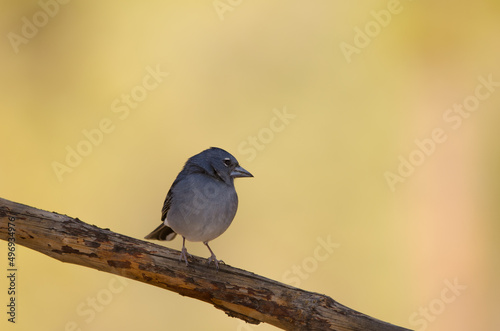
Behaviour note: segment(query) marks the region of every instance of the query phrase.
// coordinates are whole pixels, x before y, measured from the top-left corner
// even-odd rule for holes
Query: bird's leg
[[[188,265],[188,261],[187,256],[192,257],[192,255],[188,253],[186,248],[185,247],[185,239],[183,236],[183,244],[179,260],[182,262],[183,258],[184,259],[186,263],[186,267]]]
[[[211,255],[208,259],[208,264],[209,264],[213,261],[215,264],[217,269],[219,269],[219,262],[224,263],[222,260],[217,260],[215,255],[211,249],[208,244],[208,242],[204,242],[204,243],[210,251]]]

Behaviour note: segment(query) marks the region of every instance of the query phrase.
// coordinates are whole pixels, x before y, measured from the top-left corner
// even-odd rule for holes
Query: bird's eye
[[[223,161],[225,166],[229,167],[231,164],[231,160],[229,158],[225,158]]]

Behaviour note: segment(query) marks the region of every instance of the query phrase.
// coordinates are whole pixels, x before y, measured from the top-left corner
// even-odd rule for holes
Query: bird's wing
[[[168,192],[162,209],[162,213],[161,220],[164,221],[165,221],[168,211],[170,208],[171,203],[172,199],[172,190],[173,184],[172,186]]]

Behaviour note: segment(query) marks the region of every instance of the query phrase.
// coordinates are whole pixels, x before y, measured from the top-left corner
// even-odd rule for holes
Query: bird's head
[[[216,178],[223,181],[228,184],[232,184],[234,179],[238,177],[254,177],[251,173],[241,167],[235,157],[223,149],[215,147],[212,147],[192,157],[186,162],[185,169],[189,172],[200,172]]]

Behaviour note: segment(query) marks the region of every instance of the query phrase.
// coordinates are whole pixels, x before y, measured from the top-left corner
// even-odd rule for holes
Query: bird
[[[223,149],[216,147],[211,147],[189,158],[169,189],[164,202],[161,214],[161,224],[144,238],[146,239],[168,241],[173,240],[178,233],[184,239],[179,260],[184,260],[188,267],[188,255],[192,257],[187,251],[185,244],[186,240],[193,242],[204,242],[211,254],[207,261],[209,265],[213,262],[219,270],[219,262],[208,243],[223,234],[231,224],[236,214],[238,206],[238,198],[234,184],[234,178],[243,177],[254,177],[251,173],[241,167],[235,157]]]

